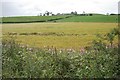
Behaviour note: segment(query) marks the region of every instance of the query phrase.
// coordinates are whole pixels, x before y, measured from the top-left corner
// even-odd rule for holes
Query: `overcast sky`
[[[37,15],[40,13],[44,13],[45,11],[49,11],[55,13],[53,14],[60,13],[70,13],[72,11],[77,11],[78,13],[82,13],[84,11],[87,13],[100,13],[104,14],[109,13],[118,13],[118,1],[120,0],[102,0],[104,1],[100,0],[2,0],[0,1],[2,4],[2,15],[5,16],[16,16]]]

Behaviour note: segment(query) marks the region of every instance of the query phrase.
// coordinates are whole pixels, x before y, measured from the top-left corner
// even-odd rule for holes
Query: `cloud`
[[[22,14],[21,9],[22,8],[18,8],[20,7],[16,4],[12,2],[3,2],[2,5],[2,12],[3,16],[6,15],[12,16],[13,15],[21,15]]]
[[[17,2],[2,2],[2,15],[5,16],[19,16],[32,15],[37,15],[37,13],[39,13],[37,8],[36,10],[34,6],[29,4],[29,5],[24,4],[26,3],[22,4]]]
[[[20,1],[16,0],[6,0],[2,1],[2,8],[3,16],[11,16],[26,15],[37,15],[39,13],[43,13],[47,10],[52,12],[56,14],[57,13],[68,13],[72,11],[77,11],[78,13],[82,13],[84,11],[88,13],[102,13],[106,14],[107,13],[118,13],[118,1],[120,0],[103,0],[105,1],[97,0],[18,0]]]

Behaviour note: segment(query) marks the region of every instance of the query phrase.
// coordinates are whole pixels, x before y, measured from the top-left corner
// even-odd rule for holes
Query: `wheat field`
[[[49,47],[53,46],[57,48],[67,48],[80,49],[78,48],[83,47],[91,45],[93,40],[97,39],[96,35],[99,34],[105,35],[107,33],[112,29],[116,27],[117,27],[117,23],[100,23],[82,22],[60,22],[54,23],[50,22],[52,23],[30,23],[12,24],[4,24],[2,25],[2,29],[3,37],[4,37],[9,33],[15,33],[18,35],[13,35],[16,37],[16,41],[17,41],[24,45],[28,45],[32,47],[38,47],[43,48],[49,46]],[[37,33],[33,35],[30,34],[32,33]],[[30,35],[21,35],[23,34],[28,34]],[[43,35],[37,35],[38,33]]]

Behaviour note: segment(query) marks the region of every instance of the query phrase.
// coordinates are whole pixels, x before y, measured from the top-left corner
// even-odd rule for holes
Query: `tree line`
[[[73,15],[86,16],[90,16],[97,15],[99,14],[91,13],[86,13],[84,10],[80,15],[77,11],[73,11],[69,13],[59,13],[55,14],[49,11],[45,11],[44,13],[39,13],[38,16],[49,16],[62,15]],[[110,13],[112,14],[108,13],[105,13],[107,14],[100,14],[103,15],[120,15],[118,14]]]

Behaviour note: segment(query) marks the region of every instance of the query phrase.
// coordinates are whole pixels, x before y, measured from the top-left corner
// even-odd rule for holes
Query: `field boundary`
[[[9,22],[5,21],[7,22],[3,21],[2,20],[3,25],[5,22],[5,24],[10,23],[32,23],[45,22],[56,22],[56,20],[59,20],[72,17],[73,16],[67,16],[63,18],[62,17],[60,18],[51,19],[45,20],[39,20],[33,21],[35,20],[31,21],[20,21],[18,22],[8,21]]]

